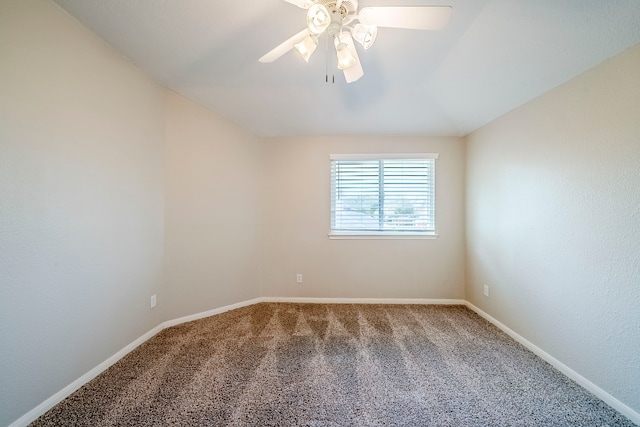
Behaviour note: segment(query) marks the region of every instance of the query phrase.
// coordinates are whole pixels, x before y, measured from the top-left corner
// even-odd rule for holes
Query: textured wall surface
[[[162,89],[125,59],[49,1],[0,0],[0,385],[0,426],[12,422],[163,321],[260,296],[419,298],[466,298],[636,410],[640,412],[640,319],[637,308],[640,297],[640,76],[640,46],[610,61],[468,136],[466,170],[464,144],[460,138],[284,138],[260,140],[188,100]],[[329,153],[437,152],[437,224],[438,240],[329,240]],[[465,170],[468,215],[467,286],[465,291]],[[149,310],[149,295],[158,294],[158,308]],[[491,285],[491,298],[480,296],[483,283]],[[304,274],[304,284],[295,284],[295,273]]]
[[[166,122],[166,149],[165,294],[167,319],[172,319],[208,310],[259,296],[260,270],[259,198],[260,154],[258,139],[215,114],[170,91],[167,99]]]
[[[464,146],[461,138],[333,137],[329,138],[277,138],[264,140],[263,221],[263,295],[272,296],[387,298],[462,298],[464,285]],[[431,240],[330,240],[330,154],[393,153],[435,152],[441,154],[436,164],[436,227],[439,238]],[[296,273],[303,273],[303,284],[295,284]]]
[[[150,295],[159,291],[162,269],[163,225],[163,174],[164,90],[52,3],[41,1],[1,1],[0,10],[0,425],[7,425],[160,323],[161,312],[149,308]]]
[[[468,136],[467,167],[467,217],[468,258],[466,298],[636,411],[640,409],[640,202],[640,45],[612,59]],[[482,287],[485,283],[491,286],[491,298],[482,297]]]

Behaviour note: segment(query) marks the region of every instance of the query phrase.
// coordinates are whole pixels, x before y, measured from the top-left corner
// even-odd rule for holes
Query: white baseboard
[[[526,339],[499,321],[466,300],[465,305],[473,311],[500,329],[539,357],[544,360],[566,376],[577,383],[636,424],[640,425],[640,414],[599,387],[584,377]]]
[[[25,427],[60,402],[114,364],[131,351],[164,329],[173,326],[262,302],[315,303],[350,304],[378,304],[465,305],[503,331],[564,374],[576,382],[635,423],[640,425],[640,414],[615,398],[579,374],[521,336],[494,318],[467,301],[460,299],[407,299],[349,298],[318,298],[296,297],[261,297],[225,306],[199,313],[163,322],[137,339],[79,378],[56,393],[12,423],[7,427]]]
[[[227,311],[261,302],[261,298],[257,298],[191,315],[163,322],[134,341],[126,346],[79,378],[56,393],[9,425],[8,427],[24,427],[34,421],[50,409],[114,364],[123,357],[140,345],[166,328],[199,319],[222,313]]]
[[[228,311],[262,302],[262,298],[257,298],[249,300],[241,302],[198,313],[163,322],[161,325],[161,330],[169,327],[196,320],[222,313]]]
[[[303,303],[339,304],[406,304],[429,305],[465,305],[465,301],[461,299],[413,299],[391,298],[333,298],[311,297],[263,297],[259,299],[263,302]]]
[[[8,427],[23,427],[28,425],[71,394],[103,372],[133,350],[155,335],[163,329],[162,325],[159,325],[154,328],[135,340],[95,367],[62,389],[28,412],[9,425]]]

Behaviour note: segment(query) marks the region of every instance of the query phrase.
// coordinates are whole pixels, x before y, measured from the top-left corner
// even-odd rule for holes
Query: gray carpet
[[[630,421],[587,392],[464,306],[295,304],[262,303],[164,330],[35,421],[32,426],[376,426],[633,426]]]

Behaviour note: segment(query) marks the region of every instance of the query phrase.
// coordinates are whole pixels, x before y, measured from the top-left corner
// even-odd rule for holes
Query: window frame
[[[330,154],[330,213],[329,223],[330,231],[328,235],[330,239],[389,239],[393,240],[398,239],[434,239],[438,238],[436,222],[436,215],[437,205],[436,201],[437,195],[436,189],[437,161],[439,158],[439,153],[395,153],[377,154]],[[434,161],[432,169],[433,189],[433,196],[432,200],[434,205],[433,217],[434,231],[395,231],[391,230],[383,231],[377,231],[365,230],[361,231],[351,230],[333,230],[334,214],[333,210],[335,186],[334,175],[332,169],[333,161],[373,161],[396,160],[420,160],[422,159],[431,159]]]

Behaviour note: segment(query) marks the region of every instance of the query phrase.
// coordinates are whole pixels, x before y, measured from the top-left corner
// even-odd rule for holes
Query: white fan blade
[[[289,51],[294,48],[295,44],[299,43],[304,39],[311,34],[310,30],[306,28],[285,41],[269,52],[260,58],[259,61],[263,63],[269,63],[274,61]]]
[[[343,70],[345,78],[347,83],[351,83],[356,81],[365,74],[360,61],[358,55],[354,42],[350,34],[347,36],[351,39],[349,45],[348,43],[348,48],[350,52],[356,60],[355,64],[347,69]]]
[[[304,9],[308,9],[309,7],[315,3],[315,1],[313,0],[283,0],[285,1],[292,4]]]
[[[451,17],[452,9],[450,6],[424,6],[422,7],[366,7],[360,10],[358,17],[359,21],[365,25],[375,25],[381,27],[386,27],[429,30],[438,30],[446,26]]]

